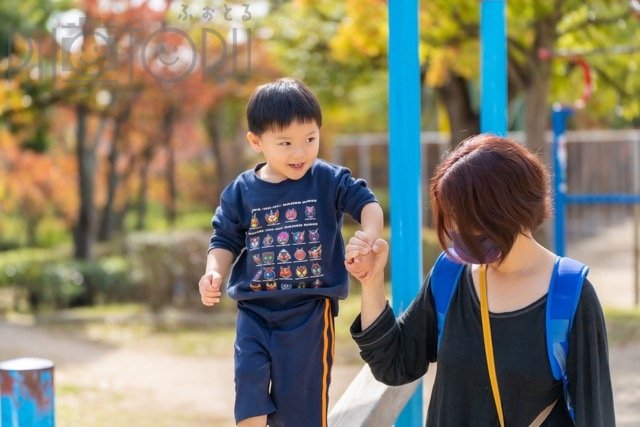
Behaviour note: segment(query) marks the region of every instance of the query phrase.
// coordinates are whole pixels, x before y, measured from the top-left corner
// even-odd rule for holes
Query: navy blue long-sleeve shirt
[[[319,295],[337,299],[346,298],[348,291],[348,277],[344,264],[344,244],[340,231],[344,212],[359,222],[362,208],[369,203],[377,201],[363,179],[354,179],[348,169],[317,159],[308,172],[299,180],[287,179],[279,183],[270,183],[259,178],[256,173],[265,163],[260,164],[238,176],[222,193],[220,203],[212,220],[213,230],[209,248],[222,248],[230,251],[237,260],[233,267],[227,287],[228,296],[238,301],[290,296]]]

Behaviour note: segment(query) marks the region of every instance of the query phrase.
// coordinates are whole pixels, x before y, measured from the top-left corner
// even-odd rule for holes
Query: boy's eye
[[[278,144],[282,146],[288,146],[292,144],[288,141],[282,141]]]
[[[315,137],[312,137],[308,138],[307,142],[311,142],[310,143],[315,141],[316,139]]]

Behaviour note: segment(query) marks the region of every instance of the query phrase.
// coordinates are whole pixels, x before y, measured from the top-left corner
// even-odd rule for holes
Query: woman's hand
[[[346,256],[345,265],[348,272],[365,285],[374,278],[383,277],[385,267],[388,259],[389,247],[388,243],[383,239],[378,239],[372,242],[364,232],[358,231],[349,241],[345,249]]]

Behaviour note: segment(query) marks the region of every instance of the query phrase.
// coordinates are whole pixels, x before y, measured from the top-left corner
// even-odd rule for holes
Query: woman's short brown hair
[[[532,232],[551,215],[549,175],[542,161],[522,145],[511,139],[488,134],[481,134],[467,139],[445,157],[435,172],[430,184],[430,197],[436,231],[439,241],[444,249],[449,245],[451,231],[456,231],[474,256],[480,260],[484,257],[476,236],[483,235],[495,241],[500,247],[500,262],[505,258],[511,249],[518,234],[527,231]]]

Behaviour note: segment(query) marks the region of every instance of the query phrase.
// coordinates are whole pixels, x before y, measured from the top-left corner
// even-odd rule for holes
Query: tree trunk
[[[121,176],[117,169],[117,163],[119,156],[119,147],[123,133],[123,129],[128,117],[128,110],[117,116],[115,120],[112,141],[108,157],[108,165],[109,169],[107,181],[108,188],[106,201],[102,211],[100,228],[98,237],[100,241],[106,241],[110,240],[114,227],[114,206],[117,189],[121,181]]]
[[[171,226],[175,225],[177,214],[177,190],[175,166],[175,149],[172,143],[172,136],[174,123],[176,116],[176,108],[172,105],[168,105],[164,115],[162,139],[164,147],[167,151],[167,157],[166,176],[168,193],[168,197],[166,211],[166,216],[168,221]]]
[[[148,194],[148,177],[149,161],[144,160],[141,165],[140,170],[140,185],[138,193],[138,197],[136,209],[137,219],[135,229],[138,231],[143,231],[146,227],[147,196]]]
[[[222,158],[221,146],[222,138],[222,131],[221,129],[223,116],[219,108],[213,107],[206,112],[204,125],[208,135],[208,139],[215,164],[216,176],[214,194],[219,194],[222,190],[223,185],[226,181],[228,175],[226,162]]]
[[[532,50],[530,54],[527,68],[530,73],[526,88],[525,109],[525,132],[527,145],[530,150],[538,154],[552,171],[550,154],[545,139],[545,134],[549,126],[551,112],[549,98],[551,75],[551,65],[549,61],[540,59],[538,53],[540,49],[553,50],[557,37],[556,28],[559,17],[558,11],[536,22],[535,37]],[[537,241],[548,247],[551,240],[551,225],[548,220],[533,234]]]
[[[466,138],[479,133],[479,115],[472,109],[469,90],[467,82],[463,77],[454,74],[450,80],[444,85],[436,88],[436,92],[446,109],[449,118],[451,130],[451,146],[453,147]]]
[[[551,65],[549,61],[540,59],[538,53],[541,48],[553,50],[556,37],[556,17],[551,16],[540,20],[536,24],[536,33],[532,50],[530,54],[528,68],[530,75],[526,89],[525,112],[525,125],[526,143],[531,150],[541,155],[545,161],[549,161],[544,156],[546,152],[545,141],[545,133],[549,126],[550,109],[548,96],[550,88],[551,70]]]
[[[27,246],[32,247],[37,245],[37,229],[39,224],[41,220],[40,218],[36,218],[25,216],[26,233],[27,241]]]
[[[540,63],[537,67],[531,69],[531,80],[526,90],[525,107],[525,130],[527,146],[534,152],[538,153],[542,156],[546,153],[545,140],[545,134],[549,124],[550,112],[548,94],[550,82],[550,71],[548,63]]]
[[[76,134],[76,154],[78,163],[79,207],[77,222],[75,230],[75,249],[74,256],[79,259],[88,260],[93,257],[94,229],[94,213],[93,194],[95,175],[95,152],[94,147],[90,147],[87,138],[87,123],[89,114],[86,106],[79,104],[76,108],[77,125]]]

